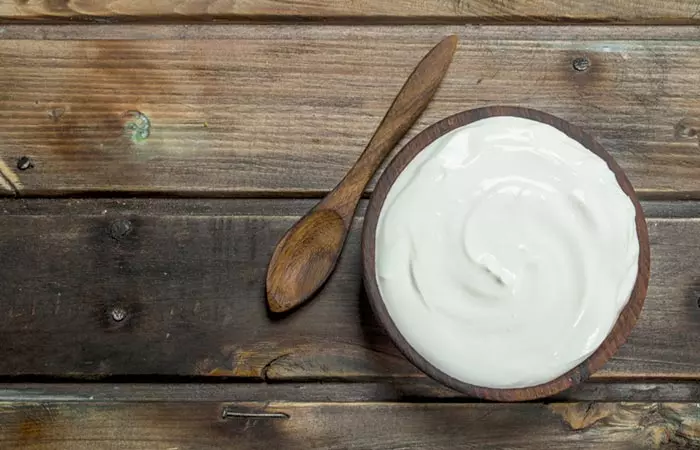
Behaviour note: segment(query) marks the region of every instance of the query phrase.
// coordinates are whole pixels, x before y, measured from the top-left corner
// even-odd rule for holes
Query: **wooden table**
[[[106,0],[88,1],[0,0],[0,335],[0,449],[136,449],[140,450],[281,449],[655,449],[700,448],[700,85],[700,4],[694,0],[324,0]],[[643,316],[629,340],[607,366],[581,387],[542,403],[510,404],[480,403],[438,385],[421,374],[398,353],[372,315],[361,285],[359,239],[364,201],[337,271],[315,302],[283,320],[270,320],[264,307],[263,279],[272,249],[285,230],[341,179],[358,155],[414,65],[427,50],[448,33],[457,33],[462,41],[450,71],[432,104],[407,137],[449,114],[483,105],[508,104],[537,108],[562,117],[588,130],[612,153],[639,191],[648,218],[652,250],[652,279]]]

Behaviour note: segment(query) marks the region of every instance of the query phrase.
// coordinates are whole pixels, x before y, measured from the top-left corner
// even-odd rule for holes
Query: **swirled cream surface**
[[[550,381],[580,364],[604,341],[631,295],[638,268],[639,245],[635,225],[635,208],[604,161],[555,127],[527,119],[506,116],[483,119],[446,134],[419,153],[400,175],[388,194],[381,211],[376,234],[376,278],[388,313],[407,342],[432,365],[460,381],[483,387],[498,388],[530,387]]]

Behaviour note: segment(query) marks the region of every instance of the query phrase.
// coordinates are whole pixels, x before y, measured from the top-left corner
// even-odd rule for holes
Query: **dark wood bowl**
[[[580,383],[605,364],[625,341],[639,317],[647,291],[650,273],[650,254],[648,232],[643,211],[632,186],[623,171],[601,145],[580,128],[552,115],[540,111],[518,107],[494,106],[465,111],[445,119],[431,126],[418,135],[398,153],[381,177],[371,198],[365,219],[362,240],[365,288],[375,314],[399,349],[414,365],[434,379],[456,390],[472,396],[495,401],[523,401],[551,396]],[[375,241],[378,218],[388,192],[399,175],[417,154],[438,138],[453,130],[481,119],[495,116],[512,116],[525,118],[541,122],[557,128],[604,160],[615,175],[620,186],[632,201],[636,210],[636,225],[640,248],[638,273],[631,297],[608,336],[595,352],[578,366],[552,381],[533,387],[507,389],[487,388],[464,383],[439,370],[414,350],[400,333],[386,309],[377,284],[375,270]]]

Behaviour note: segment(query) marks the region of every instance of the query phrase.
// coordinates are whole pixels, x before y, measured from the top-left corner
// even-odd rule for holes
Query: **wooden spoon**
[[[457,36],[449,36],[433,48],[417,66],[394,101],[360,158],[340,183],[314,208],[288,231],[275,249],[268,268],[266,284],[268,304],[272,312],[279,313],[288,311],[304,303],[324,284],[334,269],[351,225],[355,210],[365,187],[381,163],[417,119],[429,103],[442,80],[451,62],[457,43]]]

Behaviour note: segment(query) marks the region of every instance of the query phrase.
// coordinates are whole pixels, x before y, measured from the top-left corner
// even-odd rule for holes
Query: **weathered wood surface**
[[[561,22],[650,23],[694,23],[700,21],[700,9],[694,0],[596,0],[583,1],[569,0],[516,0],[502,1],[480,0],[467,1],[453,0],[362,0],[358,1],[336,0],[315,1],[291,0],[195,0],[173,1],[103,0],[65,1],[61,2],[41,0],[0,0],[0,18],[7,20],[91,19],[95,21],[112,20],[130,21],[139,20],[180,20],[227,19],[234,20],[353,19],[364,22],[374,20],[397,22],[435,21],[497,23],[509,22],[526,23]]]
[[[316,202],[296,199],[107,199],[112,196],[269,197],[319,197],[332,188],[356,159],[419,56],[447,34],[458,33],[462,43],[454,65],[435,101],[409,135],[448,115],[473,107],[505,103],[536,108],[561,116],[592,133],[615,157],[645,200],[700,198],[700,26],[627,26],[623,24],[700,24],[700,7],[695,0],[508,0],[287,1],[281,0],[86,1],[0,0],[0,196],[102,196],[106,198],[0,200],[0,449],[118,449],[142,450],[285,449],[527,448],[654,449],[700,448],[700,276],[695,262],[700,258],[700,203],[646,201],[652,247],[652,281],[643,316],[628,343],[593,380],[555,397],[552,404],[482,405],[425,377],[401,357],[371,314],[360,281],[359,231],[362,219],[357,219],[338,270],[316,301],[289,317],[272,321],[264,307],[264,274],[274,245],[288,227]],[[222,418],[224,413],[281,413],[279,419]],[[513,23],[597,23],[603,26],[518,26]],[[196,21],[260,22],[243,25],[190,25]],[[119,26],[73,25],[67,22],[120,22]],[[573,69],[576,58],[588,58],[588,70]]]
[[[329,284],[310,305],[281,320],[270,320],[264,302],[264,275],[273,247],[287,228],[315,202],[311,200],[189,200],[145,199],[35,200],[0,201],[0,253],[4,258],[0,273],[0,375],[83,377],[138,375],[207,375],[265,380],[363,380],[424,377],[399,354],[373,317],[362,289],[359,248],[359,218],[355,223],[339,265]],[[699,204],[651,204],[645,205],[650,216],[649,223],[652,252],[652,280],[642,317],[626,345],[595,378],[599,380],[700,380],[700,320],[698,271],[700,220],[687,218],[700,216]],[[684,218],[667,218],[675,214]]]
[[[508,104],[532,107],[560,116],[594,134],[624,168],[643,198],[700,197],[700,102],[700,33],[697,28],[651,27],[625,33],[614,27],[541,27],[369,26],[262,26],[232,25],[224,28],[190,27],[4,27],[0,49],[0,170],[5,176],[0,185],[9,194],[8,183],[21,195],[54,195],[99,192],[173,194],[198,196],[245,195],[319,196],[333,187],[356,159],[413,66],[428,49],[448,33],[457,32],[462,40],[454,62],[433,103],[409,135],[448,115],[476,106]],[[23,171],[17,170],[17,158],[30,155],[35,167]],[[572,60],[589,57],[590,67],[581,73],[573,68]],[[116,7],[133,3],[109,2]],[[54,4],[30,1],[27,5]]]
[[[97,448],[125,448],[137,450],[204,450],[225,448],[248,449],[282,448],[287,449],[449,449],[461,448],[500,449],[506,448],[635,450],[693,448],[700,446],[700,403],[590,403],[514,404],[292,403],[277,402],[224,404],[215,402],[104,403],[26,402],[1,402],[0,407],[0,445],[3,449],[42,450],[47,449],[93,450]],[[275,417],[261,418],[247,417],[246,414],[274,414]],[[225,412],[240,416],[223,418]]]

